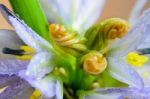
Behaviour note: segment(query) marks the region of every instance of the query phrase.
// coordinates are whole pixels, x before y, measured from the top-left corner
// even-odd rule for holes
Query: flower
[[[145,86],[148,86],[148,74],[149,76],[148,67],[150,67],[145,65],[149,63],[147,63],[149,58],[146,56],[142,56],[150,53],[144,53],[149,51],[144,48],[150,48],[149,47],[149,31],[150,23],[148,19],[150,15],[150,10],[146,10],[144,14],[140,19],[139,21],[133,28],[129,33],[130,34],[123,39],[122,39],[117,43],[113,46],[110,52],[110,56],[112,56],[108,59],[110,60],[110,64],[113,65],[118,66],[115,68],[118,68],[123,65],[126,66],[133,68],[137,71],[144,80],[145,84]],[[132,37],[132,39],[129,38]],[[114,68],[113,66],[112,68]]]
[[[114,99],[149,99],[150,92],[149,83],[149,79],[148,64],[147,66],[145,65],[149,58],[146,56],[143,55],[148,54],[149,54],[149,33],[150,23],[148,19],[149,19],[150,15],[150,11],[149,8],[139,20],[135,26],[129,31],[128,35],[121,39],[118,39],[116,43],[110,47],[109,51],[108,52],[108,57],[109,71],[112,76],[117,79],[129,85],[129,88],[106,88],[96,89],[95,91],[91,92],[82,92],[83,96],[82,98],[85,99],[101,99],[105,98]],[[138,74],[135,72],[136,70],[138,73]],[[132,77],[130,76],[131,74],[132,76]]]
[[[3,47],[3,54],[11,54],[15,55],[19,59],[30,59],[30,61],[26,67],[18,70],[17,75],[28,82],[32,87],[37,88],[33,94],[33,95],[42,98],[55,98],[59,99],[66,98],[72,99],[73,98],[78,98],[82,97],[88,99],[88,97],[93,98],[94,93],[88,90],[93,90],[92,85],[98,82],[98,80],[102,80],[105,79],[98,74],[111,75],[118,80],[130,86],[129,88],[112,89],[108,89],[113,93],[118,94],[120,98],[130,98],[129,96],[133,93],[139,93],[142,91],[143,96],[145,99],[145,91],[150,89],[145,87],[143,81],[136,71],[130,66],[125,63],[121,58],[129,52],[135,49],[136,45],[141,41],[143,32],[145,36],[150,22],[146,22],[150,14],[145,14],[140,20],[138,24],[127,34],[129,26],[126,21],[118,18],[112,18],[102,22],[102,23],[92,26],[92,25],[96,20],[98,16],[98,13],[96,13],[102,6],[104,2],[103,0],[97,0],[93,1],[87,0],[66,1],[62,2],[55,0],[46,0],[48,1],[40,0],[41,4],[46,14],[50,20],[53,24],[49,25],[50,40],[47,40],[39,35],[14,14],[3,5],[0,5],[0,9],[3,14],[8,21],[15,29],[17,34],[21,39],[27,46],[22,46],[19,50],[13,49],[9,47]],[[99,89],[100,93],[99,96],[107,97],[103,94],[108,91],[104,89]],[[116,41],[115,45],[111,45],[111,43]],[[140,38],[140,41],[136,42],[137,38]],[[118,93],[118,89],[122,91],[121,93]],[[136,44],[129,48],[128,46],[133,45],[131,44]],[[138,36],[134,34],[138,31]],[[132,63],[132,58],[128,63]],[[107,79],[112,79],[109,75]],[[112,99],[117,96],[112,95]],[[140,29],[142,28],[146,29],[143,31]],[[121,44],[127,45],[122,47]],[[110,73],[105,72],[107,69]],[[67,7],[73,8],[69,10]],[[89,96],[85,96],[87,92]],[[82,6],[83,2],[86,5]],[[129,43],[124,41],[129,40]],[[40,95],[42,92],[43,96]],[[131,40],[131,35],[133,37]],[[72,6],[72,4],[76,6]],[[91,14],[93,15],[91,18]]]
[[[17,76],[16,76],[19,72],[21,70],[25,69],[28,63],[30,63],[26,60],[27,61],[19,60],[15,59],[14,56],[2,53],[3,48],[4,48],[8,47],[13,49],[15,48],[19,48],[23,43],[19,38],[14,31],[10,30],[6,30],[2,29],[0,31],[0,52],[0,80],[1,78],[0,84],[0,88],[4,88],[5,89],[1,94],[0,92],[0,97],[4,99],[12,97],[17,99],[17,98],[21,97],[24,93],[25,92],[29,92],[24,95],[24,98],[28,98],[32,93],[34,91],[32,87],[24,80],[21,79]],[[6,38],[8,39],[3,39]],[[21,89],[21,93],[20,91]]]
[[[50,98],[51,97],[55,96],[55,94],[58,99],[62,99],[62,86],[59,80],[54,77],[50,76],[52,75],[47,76],[45,76],[53,70],[53,67],[51,61],[53,57],[53,52],[61,59],[62,56],[58,55],[61,53],[63,55],[65,54],[65,58],[67,55],[68,54],[60,51],[59,51],[60,53],[59,53],[54,50],[60,50],[55,46],[53,45],[54,49],[50,44],[50,43],[45,40],[38,35],[31,29],[22,21],[18,18],[10,11],[5,7],[2,4],[1,7],[1,11],[4,15],[5,17],[11,24],[15,29],[19,37],[27,44],[35,50],[34,54],[30,52],[27,47],[22,49],[20,49],[24,51],[25,52],[20,52],[20,50],[13,50],[17,48],[11,49],[10,47],[6,48],[4,47],[3,49],[5,54],[12,54],[16,55],[19,59],[24,59],[27,52],[28,53],[34,55],[32,59],[29,63],[27,67],[27,70],[23,70],[19,72],[19,76],[20,76],[25,79],[33,86],[40,90],[45,96]],[[97,14],[92,23],[93,23],[98,16],[97,12],[96,14]],[[74,57],[68,55],[69,58],[70,56],[70,60],[74,58]],[[99,3],[96,7],[102,6],[101,5],[101,3]],[[74,59],[73,62],[71,63],[71,61],[67,62],[69,63],[72,65],[74,61]],[[89,8],[93,10],[92,12],[96,9],[94,8]],[[20,53],[22,56],[19,56],[17,51],[19,51],[19,55]],[[81,1],[78,5],[82,6],[81,5],[82,2]],[[13,51],[16,53],[18,54],[14,54]],[[48,92],[53,91],[50,93]],[[61,62],[63,60],[62,58]],[[86,12],[85,15],[87,14]],[[56,94],[55,92],[56,89]],[[87,5],[89,5],[88,3]],[[42,56],[42,60],[41,58]],[[66,61],[65,59],[64,61]],[[80,19],[79,20],[80,22]],[[23,34],[25,35],[22,35]],[[23,55],[22,54],[23,53]]]
[[[26,69],[26,68],[22,68],[18,71],[20,76],[25,79],[34,86],[36,87],[42,85],[42,89],[41,87],[38,87],[39,90],[44,91],[47,97],[52,97],[56,94],[54,93],[49,93],[50,90],[60,89],[61,88],[55,88],[56,84],[59,86],[60,82],[54,79],[51,79],[51,76],[45,77],[44,77],[46,74],[51,72],[53,68],[50,64],[51,64],[49,60],[51,59],[51,55],[53,54],[49,54],[49,52],[51,49],[51,45],[45,40],[35,33],[26,25],[19,19],[8,10],[5,6],[1,5],[1,9],[4,14],[5,14],[12,24],[13,25],[18,28],[15,29],[19,32],[17,33],[22,33],[25,35],[20,34],[19,37],[23,39],[25,43],[30,45],[35,50],[37,54],[35,55],[34,56],[27,66],[27,70],[24,74],[23,70]],[[5,53],[9,50],[10,50],[11,53],[12,49],[4,49],[5,50],[4,54]],[[46,87],[49,89],[44,89],[43,88],[44,85],[44,88]],[[10,69],[7,69],[7,73],[8,71]],[[23,76],[26,74],[28,76]],[[17,69],[16,67],[15,70]],[[41,58],[42,56],[42,60]],[[62,90],[58,90],[60,91]],[[14,65],[15,67],[15,64]]]

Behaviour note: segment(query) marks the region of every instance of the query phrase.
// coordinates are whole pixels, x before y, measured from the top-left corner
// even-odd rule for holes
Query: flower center
[[[86,71],[88,73],[95,75],[99,74],[105,70],[107,66],[107,62],[105,57],[103,57],[103,55],[99,53],[94,53],[92,54],[87,56],[84,60],[83,67],[84,71]]]
[[[126,58],[126,62],[131,65],[133,66],[140,67],[146,63],[147,61],[148,63],[149,58],[145,56],[141,55],[139,55],[139,54],[134,52],[130,52],[130,54],[129,52]]]

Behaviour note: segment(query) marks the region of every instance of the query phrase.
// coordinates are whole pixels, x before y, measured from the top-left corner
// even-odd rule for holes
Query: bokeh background
[[[132,8],[136,0],[106,0],[106,3],[101,15],[97,21],[98,22],[99,22],[104,19],[111,17],[119,17],[127,20],[130,14]],[[0,13],[0,29],[10,29],[10,28],[12,29],[10,25],[8,24],[2,16]],[[11,8],[9,4],[8,0],[0,0],[0,2],[4,4],[8,7]],[[144,8],[143,9],[143,10],[149,7],[150,7],[150,0],[148,0],[148,1]]]

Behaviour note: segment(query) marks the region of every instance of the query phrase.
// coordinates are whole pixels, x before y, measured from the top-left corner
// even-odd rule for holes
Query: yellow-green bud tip
[[[108,19],[106,22],[107,25],[106,26],[104,29],[104,30],[108,36],[109,40],[110,39],[122,38],[123,37],[128,33],[130,25],[129,27],[129,25],[125,20],[118,18],[110,18],[112,19]]]

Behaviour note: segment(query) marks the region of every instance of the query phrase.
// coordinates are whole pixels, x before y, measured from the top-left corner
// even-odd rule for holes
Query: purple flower
[[[46,97],[50,98],[55,96],[61,99],[63,96],[61,91],[63,90],[60,81],[51,76],[52,75],[47,76],[45,75],[49,73],[53,70],[53,66],[51,66],[50,60],[52,55],[48,52],[51,50],[51,45],[45,40],[38,35],[31,29],[22,21],[9,10],[3,5],[0,5],[0,9],[3,14],[8,21],[15,27],[17,34],[18,32],[18,36],[14,33],[14,36],[10,34],[9,32],[13,32],[12,31],[6,30],[5,31],[0,33],[3,35],[1,36],[0,37],[4,39],[4,40],[8,38],[10,37],[11,38],[9,43],[5,47],[5,45],[0,46],[3,48],[1,48],[3,52],[1,53],[5,56],[7,56],[11,57],[10,59],[7,57],[2,57],[4,58],[1,62],[2,67],[1,65],[0,72],[2,74],[6,74],[10,75],[15,74],[23,79],[24,79],[30,83],[30,85],[41,91],[45,96]],[[17,37],[19,36],[24,42],[30,46],[35,49],[36,53],[30,61],[28,61],[16,59],[15,55],[10,55],[10,53],[13,54],[21,50],[15,50],[21,46],[21,44],[24,45],[20,39]],[[23,81],[19,82],[13,84],[12,88],[15,87],[14,90],[18,91],[20,87],[19,86],[23,87],[22,84],[22,83],[26,83]],[[9,94],[8,93],[11,88],[10,89],[9,87],[8,92],[6,88],[6,94],[3,95]],[[12,46],[11,43],[15,46],[14,47],[10,47]],[[5,34],[3,33],[5,32],[9,34]],[[9,41],[8,39],[7,43]],[[8,55],[5,54],[9,53],[8,54]],[[26,86],[27,87],[25,84],[24,87]],[[18,43],[20,44],[15,44]],[[32,94],[31,92],[30,95]],[[12,96],[7,96],[10,97]],[[5,37],[5,36],[6,35],[6,38]]]

